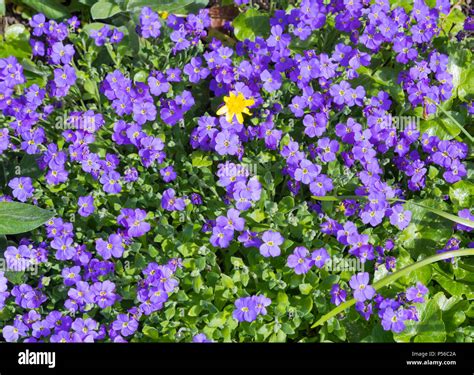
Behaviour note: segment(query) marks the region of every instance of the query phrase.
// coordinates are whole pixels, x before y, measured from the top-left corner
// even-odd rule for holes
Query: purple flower
[[[73,57],[75,53],[74,47],[70,44],[64,45],[60,42],[57,42],[52,45],[51,59],[54,64],[59,64],[61,63],[66,65],[69,64]]]
[[[394,311],[391,307],[387,307],[383,313],[382,318],[382,325],[385,331],[391,330],[396,333],[400,333],[406,328],[404,323],[405,319],[403,315],[403,310]]]
[[[398,205],[393,206],[391,210],[390,221],[392,225],[397,226],[398,229],[402,230],[408,226],[410,222],[412,216],[411,212],[407,210],[403,210],[403,206],[400,204],[396,204]]]
[[[323,268],[325,264],[330,258],[329,254],[325,248],[321,248],[313,251],[311,255],[311,262],[312,266],[313,264],[318,268]]]
[[[242,218],[238,215],[240,215],[240,211],[235,209],[229,209],[227,213],[227,216],[219,216],[216,220],[216,224],[221,227],[225,229],[240,231],[244,230],[245,223],[245,219]]]
[[[318,146],[317,151],[319,155],[321,160],[324,162],[328,162],[332,161],[336,159],[336,154],[335,154],[339,149],[339,144],[337,141],[329,139],[330,138],[322,138],[318,140]]]
[[[111,194],[117,194],[121,192],[122,188],[120,181],[121,177],[119,173],[114,171],[113,171],[109,173],[104,173],[100,179],[100,181],[103,185],[103,188],[104,192]]]
[[[227,248],[232,240],[234,235],[234,231],[231,229],[227,229],[223,227],[218,226],[214,226],[212,230],[212,235],[210,238],[210,242],[213,246],[223,248]]]
[[[160,173],[162,177],[164,182],[170,182],[175,180],[177,176],[176,172],[174,170],[173,166],[170,166],[160,169]]]
[[[107,280],[103,282],[98,282],[94,283],[90,289],[94,296],[94,302],[101,308],[105,308],[114,304],[117,298],[115,294],[115,284]]]
[[[257,317],[256,302],[254,298],[250,297],[245,297],[235,300],[235,309],[233,312],[233,318],[240,322],[250,322],[254,321]]]
[[[196,335],[193,338],[192,342],[195,343],[212,343],[213,341],[207,338],[207,337],[204,333],[200,333]]]
[[[198,57],[193,57],[190,62],[190,63],[185,65],[183,70],[185,74],[187,74],[191,83],[199,83],[199,81],[206,78],[209,74],[209,69],[205,68],[202,67],[202,59]]]
[[[86,196],[82,197],[79,197],[78,204],[79,207],[78,212],[80,216],[85,217],[89,216],[95,211],[94,202],[94,198],[91,196]]]
[[[423,285],[422,283],[418,282],[416,286],[417,287],[411,287],[407,289],[406,293],[406,297],[408,301],[415,303],[422,303],[425,301],[424,297],[428,292],[428,288]]]
[[[274,257],[280,255],[281,251],[279,246],[284,243],[284,239],[279,232],[271,231],[267,231],[263,233],[262,238],[263,243],[261,245],[259,249],[261,254],[265,257]]]
[[[287,263],[288,267],[293,268],[296,274],[305,274],[310,270],[311,266],[311,260],[309,257],[309,251],[304,247],[296,247],[293,253],[288,258]]]
[[[22,202],[24,202],[33,195],[34,189],[32,185],[32,181],[30,177],[17,177],[19,178],[14,178],[9,182],[8,186],[12,189],[12,193],[15,198]]]
[[[123,336],[129,336],[133,334],[138,328],[139,325],[138,322],[127,314],[118,314],[117,318],[112,324],[112,328]]]
[[[334,284],[332,287],[330,292],[331,296],[331,303],[335,304],[337,306],[346,301],[346,298],[347,292],[343,289],[337,284]]]
[[[310,184],[319,174],[321,170],[321,167],[312,163],[312,162],[306,159],[304,159],[299,163],[299,167],[295,171],[295,180],[301,182],[305,184]]]
[[[353,275],[349,282],[349,284],[354,291],[354,298],[358,301],[363,302],[369,300],[373,298],[375,294],[375,290],[372,286],[368,285],[369,281],[369,275],[367,272],[363,272]]]
[[[278,90],[281,86],[281,78],[280,73],[276,71],[272,71],[271,74],[268,70],[264,70],[260,75],[260,79],[262,80],[264,89],[268,92],[272,92]]]
[[[161,204],[162,208],[168,211],[181,211],[185,209],[185,203],[183,199],[182,198],[178,198],[177,199],[175,190],[171,188],[167,189],[163,193]]]
[[[101,255],[103,259],[110,259],[113,255],[113,257],[118,258],[122,257],[124,250],[124,244],[123,240],[121,236],[117,234],[113,234],[109,236],[107,241],[100,239],[96,240],[96,248],[97,252]],[[132,226],[133,228],[133,223]]]
[[[218,133],[215,139],[216,142],[215,149],[220,155],[234,155],[238,152],[239,144],[239,137],[235,134],[231,133],[227,130]]]

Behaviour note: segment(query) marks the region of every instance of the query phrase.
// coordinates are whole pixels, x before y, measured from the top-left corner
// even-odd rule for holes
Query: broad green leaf
[[[66,18],[70,16],[70,14],[66,6],[62,5],[60,1],[54,0],[21,0],[22,4],[27,6],[39,12],[44,14],[47,18],[54,19],[61,19]]]
[[[14,202],[0,202],[0,234],[17,234],[30,231],[42,225],[54,216],[54,212],[43,209],[32,205]]]
[[[7,27],[4,33],[4,36],[0,35],[0,58],[6,58],[4,57],[14,56],[19,59],[28,58],[31,56],[31,47],[29,43],[30,33],[24,25],[20,24],[14,24]]]
[[[269,17],[265,14],[251,8],[245,12],[236,17],[233,22],[234,30],[235,35],[238,40],[243,41],[247,39],[254,40],[258,36],[262,36],[264,37],[268,35],[270,30]]]
[[[105,0],[101,0],[101,1],[95,3],[91,8],[91,15],[93,19],[106,19],[111,17],[119,13],[121,13],[121,11],[120,7],[116,4]]]
[[[425,133],[431,136],[436,136],[442,140],[450,140],[458,136],[461,131],[457,125],[450,121],[445,121],[438,117],[430,120],[420,120],[420,127],[421,133]]]
[[[442,30],[447,34],[455,35],[464,28],[464,22],[466,18],[464,14],[460,9],[456,8],[452,8],[448,15],[443,21],[441,25]]]
[[[148,337],[152,340],[154,341],[158,341],[159,337],[159,333],[157,329],[153,327],[149,326],[145,326],[142,331],[144,335]]]
[[[449,195],[452,202],[458,206],[462,208],[470,208],[474,206],[474,183],[466,180],[462,180],[449,187]]]

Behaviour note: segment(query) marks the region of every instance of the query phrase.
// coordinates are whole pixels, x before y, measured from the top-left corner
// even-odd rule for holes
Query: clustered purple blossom
[[[259,315],[267,315],[267,307],[271,304],[271,300],[263,295],[256,295],[254,296],[244,297],[240,298],[235,301],[235,309],[232,314],[235,319],[239,322],[251,322],[257,319]]]
[[[410,224],[412,214],[400,201],[405,198],[404,183],[410,193],[424,189],[429,166],[442,167],[444,181],[453,184],[466,176],[467,145],[455,140],[443,140],[412,127],[400,131],[391,120],[392,96],[383,90],[372,96],[354,82],[371,63],[372,55],[384,49],[393,50],[402,69],[397,79],[412,108],[421,108],[425,117],[435,113],[438,104],[452,97],[453,78],[447,69],[449,57],[426,44],[440,33],[439,19],[450,12],[449,0],[437,0],[435,8],[429,8],[423,0],[416,0],[411,13],[398,6],[392,9],[388,0],[333,1],[303,0],[298,8],[276,11],[270,20],[270,35],[240,42],[233,49],[213,38],[202,54],[187,59],[182,66],[150,71],[144,82],[135,81],[118,69],[107,74],[97,89],[109,102],[114,121],[93,109],[69,112],[65,121],[64,146],[49,142],[41,123],[61,107],[60,101],[68,96],[78,77],[74,62],[77,54],[69,36],[81,25],[76,16],[61,23],[37,14],[30,19],[33,58],[52,66],[52,76],[45,88],[27,83],[22,64],[14,57],[0,58],[0,108],[4,116],[11,118],[0,131],[0,154],[18,148],[29,155],[41,154],[37,164],[44,171],[47,188],[66,183],[72,170],[79,169],[102,190],[77,200],[77,213],[84,222],[100,215],[101,194],[124,195],[140,178],[139,170],[151,169],[168,185],[179,178],[167,154],[165,138],[151,130],[151,124],[188,126],[187,116],[195,106],[195,97],[186,87],[206,82],[213,97],[239,93],[255,102],[250,108],[254,119],[243,124],[217,115],[199,114],[188,139],[192,150],[217,153],[218,157],[244,160],[246,148],[258,144],[282,157],[282,174],[291,193],[323,197],[340,186],[328,168],[338,159],[359,181],[354,193],[364,200],[343,200],[335,209],[349,219],[340,223],[322,212],[318,203],[309,207],[322,218],[321,233],[335,237],[342,249],[362,262],[372,261],[392,272],[396,267],[393,239],[379,245],[355,224],[357,219],[370,228],[382,225],[385,220],[401,231]],[[124,342],[138,330],[140,318],[161,310],[179,284],[175,274],[182,260],[173,258],[166,264],[148,263],[137,285],[137,306],[118,314],[107,327],[86,315],[91,309],[111,307],[121,299],[119,286],[110,280],[115,271],[114,259],[122,258],[132,243],[152,230],[151,218],[142,208],[123,208],[116,218],[117,230],[94,239],[90,245],[79,243],[85,234],[75,230],[74,223],[55,217],[45,225],[47,240],[37,244],[23,238],[17,246],[8,246],[4,255],[9,268],[21,271],[55,258],[61,265],[61,279],[68,292],[63,311],[54,310],[43,317],[40,312],[47,301],[42,278],[36,286],[21,283],[10,288],[4,273],[0,271],[0,310],[9,296],[28,313],[14,317],[13,325],[5,325],[2,332],[6,341],[94,342],[109,337],[115,342]],[[278,257],[285,248],[285,239],[278,230],[249,231],[245,217],[262,196],[262,183],[243,166],[229,161],[220,164],[216,173],[227,209],[213,220],[207,218],[202,230],[209,233],[212,246],[227,249],[235,239],[246,248],[256,248],[264,258]],[[358,311],[367,321],[376,311],[384,329],[401,333],[407,320],[418,320],[415,303],[423,303],[428,290],[421,282],[392,298],[383,298],[369,283],[369,273],[358,273],[349,280]],[[173,54],[201,46],[211,21],[207,9],[184,17],[171,15],[165,20],[146,6],[140,13],[137,32],[150,43],[169,34]],[[338,43],[331,54],[308,49],[297,53],[289,47],[293,36],[303,41],[315,30],[322,28],[333,13],[337,32],[348,34],[345,42]],[[299,245],[287,257],[287,265],[298,275],[308,273],[313,266],[321,270],[330,258],[326,248],[310,251]],[[250,323],[266,313],[271,300],[262,295],[236,299],[233,318]],[[187,196],[175,186],[161,191],[161,210],[184,211],[189,203],[200,206],[204,198],[196,192]],[[0,200],[26,202],[41,193],[40,185],[27,176],[17,176],[8,182],[12,197],[3,194]],[[122,42],[122,31],[106,25],[89,33],[96,47]],[[99,154],[93,144],[110,128],[115,153]],[[380,157],[392,158],[402,183],[390,186]],[[122,167],[124,157],[115,150],[121,146],[137,152],[139,164]],[[346,300],[348,292],[336,283],[330,291],[331,302],[338,306]],[[330,123],[338,113],[344,114],[359,110],[366,121],[359,123],[351,115],[336,121],[333,134]],[[461,241],[453,236],[439,252],[460,249]],[[289,114],[294,120],[289,133],[281,124]],[[474,221],[471,209],[460,210],[459,217]],[[202,332],[193,337],[193,342],[211,342]],[[459,223],[454,229],[468,232],[472,229]],[[72,319],[67,313],[83,316]]]

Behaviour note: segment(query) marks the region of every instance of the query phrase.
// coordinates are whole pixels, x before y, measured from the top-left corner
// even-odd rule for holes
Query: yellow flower
[[[163,12],[159,12],[159,16],[160,15],[162,19],[166,20],[168,18],[169,14],[167,11],[161,11]]]
[[[244,95],[239,92],[237,96],[231,92],[229,96],[225,97],[224,98],[225,105],[220,108],[216,113],[220,116],[225,114],[227,122],[232,122],[235,114],[236,119],[241,125],[243,122],[243,114],[250,115],[249,107],[255,103],[254,99],[245,99]]]

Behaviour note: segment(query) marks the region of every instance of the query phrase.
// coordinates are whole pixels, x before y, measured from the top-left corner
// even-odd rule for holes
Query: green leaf
[[[54,212],[42,209],[32,205],[14,202],[0,202],[0,234],[17,234],[30,231],[42,225],[54,216]]]
[[[61,19],[66,18],[70,16],[68,9],[57,0],[22,0],[21,3],[39,12],[44,14],[47,18],[54,19]]]
[[[474,183],[466,180],[462,180],[449,187],[449,195],[452,202],[458,206],[462,208],[470,208],[474,206]]]
[[[436,136],[442,140],[450,140],[458,136],[461,131],[458,126],[451,121],[445,121],[440,118],[436,118],[429,120],[420,120],[420,127],[421,133],[425,133],[431,136]]]
[[[213,163],[211,159],[201,151],[196,151],[191,154],[191,159],[193,167],[197,167],[199,168],[211,166]]]
[[[400,278],[409,274],[424,266],[443,260],[455,257],[470,256],[474,256],[474,249],[458,249],[434,255],[405,267],[400,270],[389,275],[373,284],[374,289],[378,290],[394,282]],[[314,328],[323,324],[330,319],[350,307],[356,304],[356,299],[352,299],[341,304],[323,316],[315,323],[310,328]]]
[[[20,59],[29,58],[31,54],[31,47],[29,43],[30,33],[24,25],[20,24],[14,24],[7,27],[5,31],[4,36],[0,35],[0,58],[6,58],[4,57],[14,56]]]
[[[153,327],[149,326],[144,326],[143,330],[142,331],[144,335],[148,337],[154,341],[158,341],[159,337],[159,333],[157,329]]]
[[[93,19],[106,19],[111,17],[122,12],[120,8],[117,4],[109,2],[105,0],[101,0],[93,5],[91,8],[91,15]]]
[[[243,41],[247,39],[254,40],[256,36],[262,36],[264,37],[268,35],[270,30],[269,18],[268,15],[262,13],[252,8],[236,17],[233,22],[234,29],[234,33],[237,39]]]
[[[464,22],[466,17],[460,9],[456,8],[452,8],[448,15],[443,21],[441,25],[442,30],[447,34],[455,35],[464,28]]]

